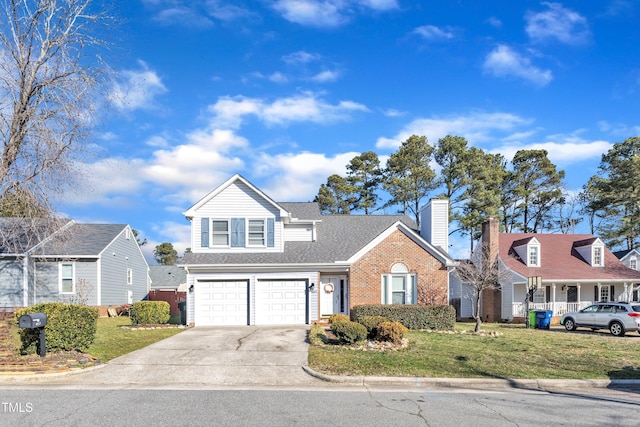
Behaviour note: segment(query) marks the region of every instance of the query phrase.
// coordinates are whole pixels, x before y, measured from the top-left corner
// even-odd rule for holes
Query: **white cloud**
[[[183,255],[186,248],[190,247],[191,235],[191,228],[190,223],[179,223],[168,221],[166,221],[159,224],[152,224],[152,230],[155,236],[162,238],[158,241],[149,241],[148,244],[142,247],[143,251],[148,259],[154,259],[153,251],[157,245],[163,242],[171,242],[174,248],[178,253],[179,257]]]
[[[254,13],[247,9],[242,8],[236,5],[216,0],[143,0],[143,2],[151,11],[152,19],[164,25],[177,25],[190,28],[207,28],[212,26],[216,21],[229,22],[241,19],[254,17]]]
[[[305,64],[311,62],[320,60],[322,57],[321,55],[304,51],[298,51],[284,56],[283,55],[282,59],[285,63],[290,64]]]
[[[519,145],[509,144],[493,148],[487,151],[501,154],[508,160],[512,159],[517,151],[524,149],[531,150],[533,149],[538,150],[543,149],[547,151],[549,159],[555,164],[560,166],[578,162],[585,160],[591,160],[598,158],[612,147],[611,142],[599,140],[588,141],[573,135],[565,136],[561,134],[556,136],[550,136],[548,140],[543,142],[537,142]]]
[[[454,38],[454,31],[450,28],[443,28],[431,25],[427,25],[418,27],[413,30],[413,33],[418,35],[429,41],[449,40]]]
[[[399,117],[405,115],[406,113],[402,111],[395,109],[390,108],[392,109],[387,109],[382,111],[383,114],[388,117]]]
[[[413,134],[426,136],[431,144],[435,144],[441,138],[447,135],[463,136],[473,145],[494,140],[499,132],[511,132],[521,126],[531,124],[532,120],[508,113],[486,113],[479,112],[470,114],[445,117],[423,118],[414,120],[393,138],[380,137],[375,146],[380,149],[396,149],[405,140]]]
[[[273,8],[283,16],[287,20],[302,25],[316,27],[334,27],[342,25],[348,22],[351,16],[362,10],[386,11],[399,8],[396,0],[278,0],[273,3]]]
[[[499,19],[495,17],[489,17],[486,22],[492,26],[498,29],[501,29],[503,25],[502,21]]]
[[[313,81],[321,83],[328,82],[332,82],[338,80],[341,74],[337,71],[327,70],[325,70],[311,77],[310,80]]]
[[[112,92],[109,97],[112,103],[121,110],[150,109],[155,107],[155,98],[167,92],[167,89],[160,78],[155,71],[151,70],[143,61],[139,61],[141,68],[140,70],[124,70],[120,72],[120,78],[115,84]]]
[[[537,41],[556,40],[566,44],[582,44],[589,40],[591,34],[588,25],[587,19],[578,13],[569,9],[565,8],[559,3],[544,2],[543,4],[549,9],[543,12],[535,13],[530,11],[526,14],[525,18],[527,22],[526,31],[528,35],[532,40]]]
[[[234,129],[240,127],[244,117],[252,115],[268,125],[276,124],[285,125],[294,122],[306,121],[323,124],[341,121],[349,120],[354,112],[365,112],[369,111],[364,105],[350,101],[342,101],[335,105],[327,103],[317,94],[308,92],[298,95],[277,99],[270,103],[258,98],[250,98],[242,96],[230,97],[222,97],[214,104],[208,108],[214,115],[212,122],[215,127],[229,128]]]
[[[553,76],[551,70],[543,70],[531,64],[530,59],[523,56],[516,52],[506,45],[499,45],[492,51],[487,56],[483,65],[483,70],[488,73],[498,77],[507,77],[512,76],[524,79],[539,86],[545,86],[552,80]]]
[[[333,27],[341,25],[347,22],[347,18],[340,9],[340,2],[328,1],[302,0],[278,0],[273,4],[274,9],[281,14],[287,20],[301,25],[317,27]]]
[[[254,174],[260,177],[269,177],[266,184],[262,186],[263,190],[277,201],[311,201],[316,195],[321,184],[326,183],[326,179],[333,174],[346,175],[346,166],[352,158],[362,153],[351,152],[343,153],[329,157],[324,154],[304,152],[300,153],[286,153],[273,156],[264,153],[257,159]]]

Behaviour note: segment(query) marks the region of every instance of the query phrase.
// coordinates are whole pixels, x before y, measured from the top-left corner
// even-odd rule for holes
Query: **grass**
[[[98,318],[96,337],[94,342],[88,350],[88,353],[97,358],[102,362],[106,362],[112,359],[147,346],[156,342],[174,335],[184,330],[180,328],[163,328],[144,330],[134,330],[121,328],[120,326],[131,324],[129,317],[123,316],[122,317]]]
[[[527,329],[522,325],[484,324],[482,332],[495,332],[494,335],[435,333],[412,331],[407,335],[409,344],[406,349],[382,352],[357,350],[344,346],[331,345],[309,346],[309,364],[312,369],[328,374],[341,375],[412,376],[426,377],[501,378],[525,379],[532,378],[565,379],[640,379],[640,335],[633,333],[627,338],[616,338],[604,333],[580,332],[570,333],[558,328],[547,330]],[[473,324],[457,324],[456,330],[473,331]]]

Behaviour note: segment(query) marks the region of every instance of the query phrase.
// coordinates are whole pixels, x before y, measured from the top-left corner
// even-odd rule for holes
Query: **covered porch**
[[[585,282],[561,283],[555,282],[547,283],[543,282],[541,287],[529,297],[529,309],[552,311],[554,316],[561,316],[566,313],[580,310],[596,302],[615,301],[639,301],[640,285],[629,282],[599,282],[591,283]],[[515,283],[512,304],[512,318],[526,318],[526,310],[527,283]]]

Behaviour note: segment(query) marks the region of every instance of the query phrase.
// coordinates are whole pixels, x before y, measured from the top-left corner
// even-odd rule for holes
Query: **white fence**
[[[592,301],[584,301],[580,302],[570,303],[565,302],[533,303],[529,303],[529,310],[541,310],[552,311],[554,316],[560,316],[566,313],[578,311],[592,304]],[[513,317],[526,317],[526,308],[524,302],[517,303],[513,303]]]

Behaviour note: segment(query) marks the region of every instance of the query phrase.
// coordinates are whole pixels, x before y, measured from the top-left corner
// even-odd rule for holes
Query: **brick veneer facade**
[[[382,291],[382,275],[391,273],[392,266],[397,263],[405,264],[411,274],[417,274],[417,296],[418,304],[433,305],[439,305],[448,304],[448,268],[400,230],[395,230],[394,232],[357,261],[350,267],[350,306],[365,304],[380,304]]]

